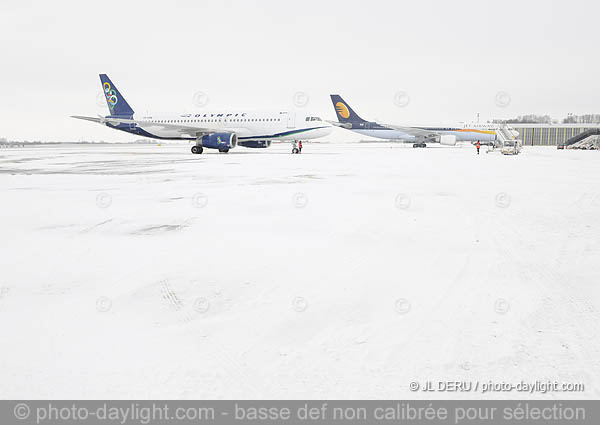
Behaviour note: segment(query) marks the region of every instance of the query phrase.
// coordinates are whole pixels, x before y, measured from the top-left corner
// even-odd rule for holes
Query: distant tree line
[[[0,137],[0,145],[22,145],[29,144],[27,145],[38,144],[42,144],[42,142],[40,141],[32,141],[34,142],[26,141],[14,141],[6,139],[7,138]]]
[[[595,123],[600,123],[600,114],[588,114],[580,115],[568,114],[568,116],[562,120],[563,123],[580,123],[584,124]]]
[[[504,120],[500,119],[495,119],[491,122],[499,124],[556,124],[560,122],[567,124],[596,124],[600,123],[600,114],[590,114],[576,115],[569,113],[565,119],[559,120],[554,119],[548,115],[544,115],[530,114]]]
[[[73,141],[53,142],[55,141],[17,141],[9,140],[6,138],[0,136],[0,145],[26,145],[51,144],[61,143],[78,144],[156,144],[157,141],[150,139],[138,139],[134,141],[120,142],[110,143],[102,140],[98,141],[90,141],[80,140],[75,142]]]
[[[507,120],[494,119],[492,123],[507,124],[549,124],[554,123],[552,119],[549,115],[545,115],[527,114],[529,115],[518,116],[517,118],[505,119]]]

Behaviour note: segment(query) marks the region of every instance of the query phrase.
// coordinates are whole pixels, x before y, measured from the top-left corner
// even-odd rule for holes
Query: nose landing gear
[[[191,152],[194,154],[201,154],[203,153],[202,138],[200,135],[197,135],[196,142],[195,147],[194,145],[191,149]]]

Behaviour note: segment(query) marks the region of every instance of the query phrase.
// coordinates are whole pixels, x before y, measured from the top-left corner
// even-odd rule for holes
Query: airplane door
[[[295,128],[295,112],[288,112],[287,123],[287,128]]]

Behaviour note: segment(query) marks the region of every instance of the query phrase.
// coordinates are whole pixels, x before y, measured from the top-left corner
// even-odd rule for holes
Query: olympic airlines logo
[[[335,106],[335,108],[337,112],[341,117],[345,119],[349,118],[350,114],[349,110],[345,104],[341,102],[337,102]]]
[[[117,94],[115,90],[111,88],[111,85],[107,82],[106,81],[103,85],[104,92],[110,109],[113,109],[116,104],[117,104],[118,100]]]

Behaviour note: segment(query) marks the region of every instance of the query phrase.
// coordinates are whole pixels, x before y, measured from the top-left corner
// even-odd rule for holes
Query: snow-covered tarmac
[[[287,144],[263,150],[235,149],[229,154],[192,155],[187,145],[151,146],[59,146],[0,150],[0,236],[3,242],[0,257],[0,398],[523,398],[600,398],[600,152],[561,151],[551,148],[525,148],[521,155],[475,154],[474,147],[415,149],[389,144],[306,144],[303,155],[290,155]],[[583,383],[586,391],[570,393],[468,392],[410,392],[409,383],[431,381],[522,382],[549,381]]]

